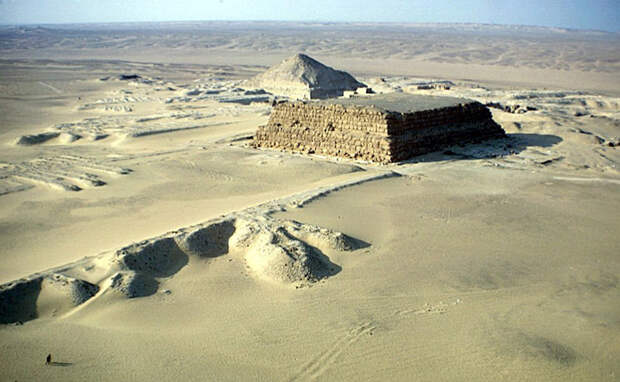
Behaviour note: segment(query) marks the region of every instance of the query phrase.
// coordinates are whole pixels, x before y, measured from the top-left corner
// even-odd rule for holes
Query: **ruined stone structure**
[[[244,82],[242,87],[252,89],[263,89],[275,95],[296,99],[323,99],[342,96],[345,91],[354,91],[365,88],[364,84],[358,81],[349,73],[331,68],[304,54],[297,54],[286,59],[277,65],[251,79]]]
[[[313,101],[284,102],[274,106],[267,125],[259,127],[253,141],[254,146],[359,159],[385,163],[401,161],[419,155],[435,151],[447,146],[473,142],[505,135],[503,129],[493,121],[489,110],[483,105],[475,101],[460,98],[413,95],[397,93],[366,97]]]

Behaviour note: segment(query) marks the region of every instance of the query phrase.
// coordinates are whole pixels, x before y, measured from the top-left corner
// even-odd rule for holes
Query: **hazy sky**
[[[419,22],[460,22],[535,25],[585,29],[596,29],[620,32],[620,0],[419,0],[0,0],[0,24],[137,21],[202,20],[270,20]]]

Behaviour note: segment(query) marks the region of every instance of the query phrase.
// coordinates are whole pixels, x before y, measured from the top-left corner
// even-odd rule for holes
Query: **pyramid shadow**
[[[435,162],[468,160],[491,159],[511,155],[519,154],[530,147],[536,147],[547,148],[558,144],[564,140],[560,136],[548,134],[524,133],[506,134],[505,137],[458,145],[447,147],[441,150],[418,156],[402,161],[396,163],[400,164],[409,164]]]

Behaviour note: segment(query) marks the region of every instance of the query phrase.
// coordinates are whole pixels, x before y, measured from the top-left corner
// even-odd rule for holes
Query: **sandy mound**
[[[157,277],[167,277],[175,273],[187,264],[188,260],[187,256],[179,247],[173,238],[160,238],[126,247],[117,252],[115,261],[119,263],[121,267],[136,272],[148,274]]]
[[[329,260],[320,249],[351,250],[358,248],[356,241],[341,233],[304,224],[290,221],[247,219],[237,219],[235,235],[231,238],[230,245],[236,251],[242,253],[248,265],[257,278],[288,284],[294,283],[298,286],[317,281],[336,274],[340,271],[340,267]],[[311,238],[312,244],[306,239]]]
[[[146,274],[131,272],[120,272],[113,275],[109,280],[109,286],[115,291],[128,298],[142,297],[149,296],[155,293],[158,289],[159,284],[157,280],[151,276]]]
[[[28,135],[24,135],[20,137],[16,140],[16,144],[19,145],[29,146],[43,143],[55,138],[56,138],[61,134],[58,132],[43,132],[36,134]]]
[[[351,251],[367,245],[342,233],[294,221],[274,219],[271,213],[283,210],[285,205],[300,206],[312,196],[317,197],[327,192],[323,187],[310,194],[303,193],[238,212],[195,226],[175,231],[125,247],[111,253],[106,253],[24,279],[0,286],[0,323],[10,323],[27,321],[51,312],[51,316],[69,311],[97,294],[102,295],[110,291],[127,298],[145,297],[155,294],[166,279],[173,276],[189,263],[191,256],[197,258],[210,258],[227,255],[240,258],[258,279],[299,288],[337,274],[341,271],[341,267],[333,263],[325,253],[333,251]],[[97,280],[95,284],[82,279]]]
[[[64,275],[55,273],[18,281],[0,286],[0,323],[22,322],[39,317],[49,311],[53,315],[67,311],[85,302],[99,291],[99,287],[88,282]]]
[[[230,220],[214,223],[202,228],[200,228],[190,233],[182,235],[178,241],[180,247],[187,253],[201,257],[216,257],[228,253],[229,249],[228,242],[230,238],[235,231],[234,221]]]
[[[162,237],[129,246],[117,251],[109,265],[110,270],[115,269],[122,270],[109,278],[109,287],[129,298],[149,296],[155,293],[158,289],[159,283],[157,278],[164,278],[172,276],[188,263],[188,256],[177,244],[176,240],[171,237]]]
[[[358,82],[354,77],[343,71],[339,71],[325,65],[304,54],[296,54],[250,80],[246,81],[245,86],[264,89],[275,94],[296,98],[306,99],[335,97],[342,96],[345,90],[353,90],[366,86],[362,83]]]

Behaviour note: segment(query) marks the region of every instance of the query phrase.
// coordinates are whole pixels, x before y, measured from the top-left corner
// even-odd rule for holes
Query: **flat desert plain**
[[[612,33],[512,26],[431,24],[201,23],[74,25],[0,28],[0,311],[0,379],[4,381],[129,380],[403,380],[430,381],[475,380],[616,381],[620,376],[620,67],[620,36]],[[464,97],[490,105],[494,120],[507,132],[505,138],[451,148],[390,165],[252,148],[252,134],[269,119],[271,96],[243,89],[243,82],[298,51],[347,72],[377,91]]]

